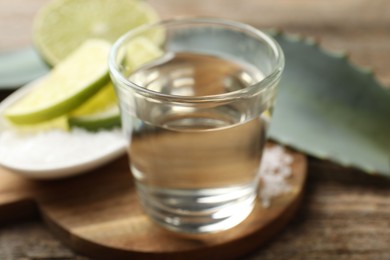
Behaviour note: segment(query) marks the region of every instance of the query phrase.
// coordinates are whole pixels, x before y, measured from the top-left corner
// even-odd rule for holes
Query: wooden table
[[[331,163],[309,158],[309,177],[303,203],[296,217],[281,234],[246,258],[250,259],[390,259],[390,180],[375,176],[370,176],[356,170],[342,168]],[[360,65],[374,68],[379,80],[390,87],[390,0],[341,0],[337,1],[321,0],[316,1],[298,0],[283,1],[279,0],[265,0],[261,1],[251,0],[217,0],[211,1],[153,0],[149,3],[155,6],[164,18],[180,15],[198,15],[223,17],[248,23],[260,28],[277,27],[289,33],[296,33],[320,38],[323,47],[334,50],[345,50],[350,53],[351,60]],[[37,219],[19,221],[0,228],[0,259],[86,259],[67,248],[51,235],[46,227]],[[31,23],[33,15],[48,0],[0,1],[0,51],[29,45],[31,41]],[[0,93],[4,97],[7,93]]]

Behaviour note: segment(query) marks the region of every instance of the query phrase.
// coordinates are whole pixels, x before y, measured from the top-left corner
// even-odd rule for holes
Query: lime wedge
[[[110,83],[96,94],[84,104],[71,113],[68,121],[70,127],[78,127],[93,131],[98,130],[102,128],[107,129],[120,126],[120,112],[118,108],[116,95],[112,84]],[[163,55],[163,51],[152,41],[144,37],[137,37],[128,44],[125,55],[125,62],[130,72],[146,63]]]
[[[118,126],[120,126],[120,115],[116,97],[113,85],[109,83],[96,94],[85,103],[74,111],[70,113],[68,121],[70,127],[78,127],[93,131],[101,129],[101,128],[108,129]]]
[[[125,58],[125,64],[129,72],[135,70],[145,64],[151,61],[160,57],[164,54],[162,50],[156,45],[156,43],[145,37],[139,36],[129,42],[126,49]]]
[[[146,23],[154,22],[158,20],[158,16],[152,7],[143,1],[131,0],[55,0],[50,2],[39,11],[34,20],[33,33],[34,42],[36,47],[43,57],[48,63],[53,65],[64,59],[67,55],[73,51],[83,42],[87,39],[94,38],[101,38],[113,43],[120,36],[131,29]],[[162,37],[158,33],[152,37]]]
[[[29,93],[5,111],[4,116],[13,123],[18,124],[33,124],[49,120],[65,114],[79,106],[98,91],[109,81],[108,68],[108,56],[110,49],[110,44],[102,40],[88,40],[84,44],[37,83],[38,85]]]
[[[120,114],[118,106],[113,106],[103,111],[91,114],[84,116],[77,116],[69,117],[68,122],[70,127],[77,127],[85,129],[91,131],[96,131],[102,129],[109,129],[120,126]]]
[[[55,129],[64,131],[68,131],[69,129],[68,119],[66,116],[62,116],[41,123],[26,125],[17,125],[9,124],[7,125],[7,129],[12,129],[12,131],[17,132],[20,134],[26,133],[24,134],[38,133]]]
[[[101,112],[115,105],[116,107],[117,103],[117,100],[114,88],[111,82],[110,82],[103,87],[93,96],[84,103],[69,114],[69,116],[82,116],[96,113]]]

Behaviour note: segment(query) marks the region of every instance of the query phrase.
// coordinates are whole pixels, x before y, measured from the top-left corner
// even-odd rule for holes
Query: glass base
[[[254,185],[239,186],[226,188],[206,189],[196,189],[192,190],[186,189],[158,189],[154,187],[149,187],[138,183],[137,186],[140,199],[146,212],[155,222],[168,229],[176,232],[197,234],[204,233],[211,233],[226,230],[235,226],[245,220],[253,210],[256,197],[256,190]]]

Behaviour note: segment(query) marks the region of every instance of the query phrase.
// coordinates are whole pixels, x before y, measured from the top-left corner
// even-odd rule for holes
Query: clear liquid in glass
[[[262,153],[266,141],[267,115],[274,98],[260,104],[261,97],[224,103],[213,106],[171,104],[167,105],[162,102],[156,102],[140,96],[139,100],[135,99],[136,112],[124,127],[131,140],[129,150],[132,172],[136,180],[140,199],[146,211],[154,220],[170,229],[192,233],[210,232],[224,230],[236,225],[245,219],[253,209],[256,196],[257,179]],[[264,74],[252,66],[227,58],[195,53],[171,53],[141,68],[128,78],[138,85],[165,94],[181,96],[205,96],[227,93],[246,88],[262,79]],[[130,116],[122,111],[122,117]]]

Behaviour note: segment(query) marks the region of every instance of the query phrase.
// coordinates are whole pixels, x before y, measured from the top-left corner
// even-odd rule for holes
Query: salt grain
[[[259,191],[259,195],[262,203],[262,206],[266,208],[271,205],[271,198],[290,192],[292,188],[291,187],[287,180],[292,174],[291,165],[293,161],[293,157],[285,151],[285,149],[281,146],[276,145],[271,147],[267,147],[264,152],[260,172],[260,178],[262,182],[262,185]]]
[[[104,155],[117,149],[124,146],[125,141],[120,129],[105,131],[101,131],[94,133],[75,128],[70,132],[58,130],[52,130],[31,134],[21,134],[14,131],[7,130],[0,133],[0,160],[4,163],[11,165],[17,165],[23,168],[33,168],[31,169],[50,167],[60,167],[89,161]]]

